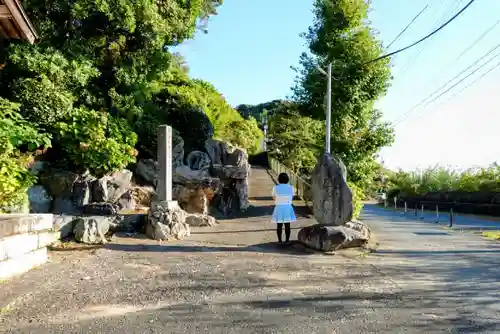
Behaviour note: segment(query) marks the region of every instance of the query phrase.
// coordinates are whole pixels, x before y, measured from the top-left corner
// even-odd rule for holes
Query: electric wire
[[[417,19],[429,6],[429,4],[428,4],[409,22],[406,26],[394,39],[387,47],[388,50],[406,31]]]
[[[402,70],[399,72],[398,79],[402,79],[412,66],[412,65],[416,63],[418,59],[423,52],[429,45],[429,43],[421,45],[419,49],[415,54],[411,55],[409,60],[405,64]],[[432,29],[436,29],[445,18],[458,9],[460,5],[463,0],[456,2],[454,0],[450,1],[452,6],[448,6],[448,8],[444,10],[439,18],[435,23]]]
[[[484,78],[489,74],[496,69],[500,68],[500,61],[495,64],[495,65],[471,82],[465,86],[459,91],[444,101],[434,108],[435,109],[451,100],[456,97],[458,96],[467,89],[469,88]],[[428,113],[425,113],[420,117],[414,120],[419,120],[425,117]]]
[[[460,53],[458,57],[451,62],[447,63],[446,67],[440,72],[435,75],[422,86],[425,86],[431,82],[435,82],[443,75],[441,74],[447,73],[450,68],[464,55],[469,51],[472,49],[483,39],[500,23],[500,19],[490,26],[482,32],[480,36]]]
[[[381,60],[392,56],[409,49],[417,45],[431,37],[441,30],[456,19],[468,8],[477,0],[470,0],[463,8],[443,24],[441,26],[434,30],[430,33],[419,40],[407,46],[397,50],[381,56],[370,61],[365,64],[367,64]]]
[[[448,92],[469,77],[488,64],[493,60],[499,56],[500,56],[499,52],[492,57],[480,66],[471,72],[466,76],[458,81],[450,87],[441,93],[430,101],[423,106],[425,107],[432,103]],[[452,81],[461,74],[474,65],[474,64],[483,59],[489,54],[500,46],[499,44],[489,52],[465,70],[460,73],[451,80],[444,85],[445,86]],[[411,113],[411,111],[415,110],[417,108],[413,108],[410,112],[407,112],[403,118],[395,122],[393,125],[399,124],[406,120]],[[433,95],[440,90],[444,86],[442,86],[431,95]],[[424,99],[427,100],[428,98]]]
[[[485,54],[479,58],[471,64],[469,66],[458,73],[451,79],[439,87],[432,93],[430,94],[425,98],[420,101],[403,115],[403,119],[404,118],[411,113],[416,109],[426,102],[426,101],[430,99],[442,89],[459,77],[489,55],[490,54],[500,47],[500,44],[497,44]]]

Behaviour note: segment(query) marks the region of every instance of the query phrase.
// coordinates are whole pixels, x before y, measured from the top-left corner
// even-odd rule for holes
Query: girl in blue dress
[[[290,223],[296,221],[296,217],[292,206],[292,202],[294,194],[294,188],[288,184],[289,178],[285,172],[278,175],[278,184],[273,187],[273,198],[275,202],[275,206],[271,221],[277,224],[277,234],[279,243],[282,244],[282,234],[283,224],[285,227],[286,244],[290,243],[290,238],[291,230]]]

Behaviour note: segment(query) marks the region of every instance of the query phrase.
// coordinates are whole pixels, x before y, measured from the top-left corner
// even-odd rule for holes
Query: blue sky
[[[209,81],[223,94],[232,105],[260,103],[289,96],[295,73],[289,67],[297,65],[301,52],[306,51],[305,41],[298,35],[306,30],[312,20],[312,0],[226,0],[218,15],[210,20],[208,34],[200,34],[176,49],[187,59],[191,76]],[[430,105],[417,108],[396,126],[396,140],[392,147],[384,148],[381,153],[386,166],[392,168],[415,169],[439,164],[459,168],[488,165],[500,158],[500,96],[499,86],[500,70],[495,70],[456,96],[459,91],[494,66],[500,61],[499,56]],[[392,58],[392,85],[387,94],[377,102],[377,107],[383,111],[385,120],[399,121],[416,105],[499,43],[500,23],[477,44],[457,60],[458,56],[499,19],[500,0],[477,0],[461,16],[429,40]],[[393,51],[421,38],[464,6],[470,0],[373,0],[369,17],[383,44],[387,46],[424,6],[429,5],[419,18],[388,50]],[[500,52],[500,47],[470,70],[471,71]],[[443,89],[467,75],[469,70]]]

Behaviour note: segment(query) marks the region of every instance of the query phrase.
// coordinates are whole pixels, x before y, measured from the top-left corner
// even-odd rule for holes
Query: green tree
[[[348,176],[351,181],[364,188],[373,178],[376,167],[374,156],[381,147],[391,144],[393,140],[393,131],[389,125],[381,121],[382,113],[374,108],[374,102],[385,93],[389,85],[390,75],[388,59],[370,63],[369,61],[380,56],[383,50],[381,44],[376,40],[367,20],[369,1],[363,0],[314,0],[314,22],[304,36],[308,43],[310,53],[303,53],[300,58],[300,66],[297,70],[297,84],[293,87],[294,100],[298,103],[300,114],[320,120],[325,120],[325,106],[326,78],[318,71],[317,67],[326,68],[328,63],[332,62],[332,151],[342,158],[348,169]]]
[[[33,158],[33,151],[38,148],[46,148],[50,147],[50,136],[41,134],[24,119],[19,113],[20,105],[11,102],[5,99],[0,97],[0,214],[4,211],[16,211],[20,210],[27,205],[27,189],[35,182],[36,178],[30,173],[26,167],[30,164]]]
[[[269,120],[269,142],[268,149],[277,159],[296,172],[308,175],[316,163],[318,155],[323,151],[324,147],[323,141],[324,135],[324,126],[323,122],[308,117],[302,116],[295,111],[291,110],[274,114]]]
[[[38,26],[41,41],[36,45],[29,45],[12,42],[0,56],[6,67],[0,72],[0,95],[20,105],[20,113],[41,131],[54,135],[53,155],[61,159],[65,158],[75,166],[105,171],[123,166],[110,161],[133,161],[132,150],[123,150],[128,156],[117,154],[123,147],[133,146],[135,137],[121,120],[126,120],[133,130],[144,137],[139,139],[138,149],[142,151],[155,152],[155,141],[151,138],[155,131],[155,126],[172,118],[177,113],[201,108],[214,124],[215,132],[222,139],[240,139],[237,134],[230,133],[230,127],[237,131],[241,128],[246,135],[242,144],[253,147],[261,135],[224,101],[218,92],[209,84],[189,79],[188,68],[180,55],[169,52],[169,48],[193,36],[197,28],[206,29],[207,18],[215,14],[222,0],[101,0],[97,1],[81,0],[68,1],[58,0],[26,0],[25,5],[28,14]],[[92,157],[76,159],[80,150],[78,138],[84,133],[80,126],[101,117],[105,119],[104,123],[117,125],[120,131],[106,131],[86,139],[96,141],[87,143],[91,149],[103,141],[116,143],[116,149],[109,149],[107,154],[100,155],[103,169],[96,165],[99,155],[92,153]],[[76,116],[78,125],[70,131],[64,124],[74,122]],[[92,150],[87,149],[83,154],[91,154]],[[187,129],[178,129],[181,134]]]

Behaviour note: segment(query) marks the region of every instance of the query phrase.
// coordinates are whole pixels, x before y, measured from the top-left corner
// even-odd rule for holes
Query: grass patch
[[[497,240],[500,240],[500,231],[485,231],[487,232],[482,232],[482,236],[486,238]]]

